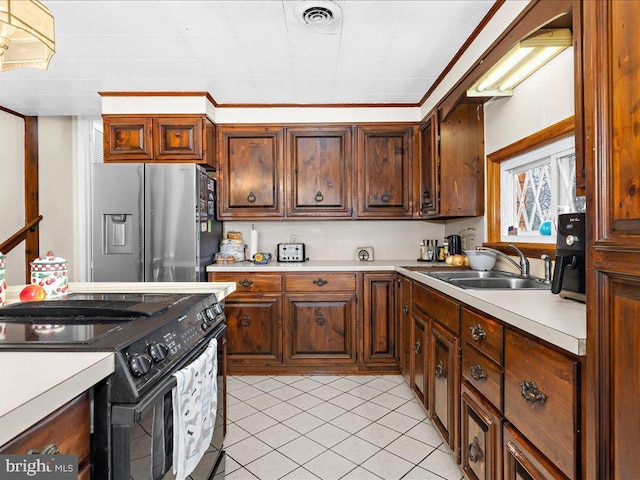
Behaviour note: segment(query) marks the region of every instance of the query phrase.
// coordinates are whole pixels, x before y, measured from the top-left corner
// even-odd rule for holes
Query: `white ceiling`
[[[48,70],[20,69],[0,73],[0,105],[26,115],[100,115],[101,101],[98,91],[208,91],[219,104],[265,104],[418,103],[491,7],[495,0],[393,0],[389,1],[337,0],[344,14],[339,24],[321,29],[308,28],[293,20],[294,8],[303,0],[218,1],[214,0],[87,1],[43,0],[55,17],[56,49]]]

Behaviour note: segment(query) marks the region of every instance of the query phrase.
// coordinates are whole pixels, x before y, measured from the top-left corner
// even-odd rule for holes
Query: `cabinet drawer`
[[[503,366],[503,327],[495,321],[465,308],[463,308],[461,314],[461,334],[462,338],[477,348],[497,363]]]
[[[356,290],[356,276],[354,273],[334,274],[327,274],[322,272],[311,274],[306,274],[300,275],[290,274],[285,276],[285,290],[288,292],[311,292],[315,293],[332,292],[351,292]]]
[[[418,309],[425,313],[454,332],[458,334],[460,329],[459,316],[459,307],[456,302],[425,287],[414,283],[414,287],[412,292],[413,300],[413,307]]]
[[[251,293],[268,292],[278,292],[282,291],[282,276],[276,273],[272,274],[240,273],[209,273],[209,281],[226,282],[236,282],[236,293],[240,293],[247,292]]]
[[[493,362],[479,353],[473,348],[464,343],[462,355],[462,376],[481,393],[497,408],[502,412],[502,396],[503,372],[501,368]]]
[[[79,466],[90,455],[89,420],[89,399],[86,392],[55,411],[28,430],[24,432],[0,449],[1,454],[25,454],[31,449],[41,452],[48,447],[58,449],[60,454],[72,454],[78,456]]]
[[[579,362],[508,329],[505,334],[505,416],[522,434],[570,478],[576,478],[579,417],[580,406],[578,396]]]

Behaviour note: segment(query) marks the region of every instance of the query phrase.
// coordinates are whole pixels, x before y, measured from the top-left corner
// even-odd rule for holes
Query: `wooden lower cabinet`
[[[519,432],[511,425],[511,424],[506,423],[503,430],[503,480],[554,480],[567,478],[543,455]]]
[[[364,277],[363,346],[363,353],[362,362],[366,364],[380,363],[385,364],[397,364],[396,347],[395,283],[395,274],[366,274]]]
[[[356,348],[355,325],[356,316],[355,305],[355,294],[286,294],[285,299],[286,304],[285,343],[285,361],[290,364],[301,363],[317,363],[321,361],[328,364],[343,363],[356,363]]]
[[[461,385],[461,467],[470,480],[500,480],[502,476],[502,416],[497,410],[469,385],[463,381]]]
[[[61,407],[0,448],[0,454],[25,454],[31,451],[35,453],[53,452],[53,454],[78,455],[78,479],[89,478],[91,469],[90,456],[90,416],[89,393],[85,392]]]
[[[278,294],[262,294],[254,296],[237,296],[227,299],[225,307],[225,312],[227,319],[227,350],[228,360],[231,365],[235,363],[250,363],[257,361],[271,363],[282,363],[282,307],[281,303],[282,295]]]
[[[427,366],[428,351],[429,345],[429,321],[421,318],[416,313],[412,314],[411,331],[411,338],[412,344],[410,365],[411,363],[411,379],[410,384],[416,395],[425,407],[428,408],[429,399],[428,395]]]
[[[455,459],[459,462],[459,401],[460,395],[459,338],[447,330],[433,319],[431,325],[430,348],[428,364],[429,368],[429,410],[434,424],[452,451]]]
[[[412,385],[411,374],[411,369],[412,333],[411,298],[411,280],[403,276],[398,276],[396,283],[396,318],[399,332],[397,343],[398,358],[400,370],[404,377],[407,384]]]

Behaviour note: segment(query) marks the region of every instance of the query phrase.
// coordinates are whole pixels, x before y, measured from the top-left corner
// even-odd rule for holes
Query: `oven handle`
[[[137,422],[155,405],[157,401],[173,389],[177,382],[175,377],[172,374],[167,377],[159,384],[151,390],[138,402],[134,404],[118,404],[112,406],[111,425],[131,425]],[[222,324],[212,332],[205,345],[191,353],[183,363],[176,370],[180,370],[199,357],[209,345],[209,341],[213,338],[220,338],[222,333],[226,330],[227,326]]]

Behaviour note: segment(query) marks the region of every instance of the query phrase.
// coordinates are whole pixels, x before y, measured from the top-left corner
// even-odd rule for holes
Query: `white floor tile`
[[[425,469],[449,480],[460,480],[462,476],[460,469],[453,459],[449,454],[436,449],[423,461],[418,465]]]
[[[290,473],[282,478],[281,480],[319,480],[317,476],[314,475],[310,472],[302,467],[299,468]]]
[[[224,447],[226,448],[250,436],[250,434],[235,424],[231,423],[228,425],[227,432],[224,439]]]
[[[233,445],[226,449],[226,453],[238,463],[244,466],[266,454],[273,450],[273,449],[263,442],[254,437],[249,437]]]
[[[427,418],[427,414],[421,405],[416,402],[408,401],[397,409],[396,411],[403,414],[407,415],[421,421]]]
[[[267,379],[257,383],[253,384],[253,387],[267,393],[278,388],[283,387],[283,383],[273,378],[267,378]]]
[[[261,382],[270,378],[269,376],[265,375],[244,375],[242,376],[235,377],[233,378],[238,378],[243,382],[246,384],[251,385]]]
[[[343,441],[332,447],[331,450],[338,454],[359,465],[379,451],[380,448],[366,441],[354,436],[350,436]]]
[[[436,429],[431,425],[420,423],[414,427],[406,432],[405,434],[410,437],[436,448],[443,443],[442,438]]]
[[[397,383],[392,382],[388,380],[384,377],[380,377],[366,383],[366,386],[377,389],[381,391],[387,391],[397,386]]]
[[[337,389],[332,388],[330,385],[324,385],[311,391],[310,394],[322,400],[327,401],[338,396],[342,394],[343,392]]]
[[[236,423],[237,425],[253,435],[274,425],[277,423],[275,420],[261,412],[259,412],[244,418]]]
[[[263,410],[283,402],[281,400],[275,397],[266,393],[258,396],[250,399],[245,402],[247,404],[259,410]]]
[[[228,390],[236,390],[243,387],[248,385],[246,383],[242,381],[241,377],[235,376],[227,376],[227,382],[226,380]]]
[[[381,425],[374,423],[355,434],[356,436],[373,444],[381,448],[385,447],[399,437],[399,433]]]
[[[300,436],[299,433],[283,424],[279,423],[256,434],[255,436],[262,441],[271,447],[276,449]]]
[[[323,384],[327,384],[332,382],[336,380],[336,378],[341,378],[335,375],[313,375],[309,377],[318,382]]]
[[[275,377],[278,381],[284,384],[289,385],[305,378],[304,376],[298,375],[280,375],[276,377]]]
[[[298,468],[298,465],[277,451],[273,451],[249,464],[244,467],[261,480],[276,480]]]
[[[420,423],[419,421],[411,417],[392,411],[383,417],[377,420],[377,423],[383,425],[399,432],[404,433]]]
[[[303,412],[282,422],[287,426],[293,429],[302,434],[304,434],[316,428],[325,423],[325,422],[316,417],[309,414],[305,412]]]
[[[402,480],[443,480],[443,477],[442,477],[422,468],[422,467],[417,466],[408,473],[408,474],[403,477]]]
[[[285,402],[283,402],[266,409],[262,412],[280,422],[281,422],[302,412],[302,410]]]
[[[343,477],[339,480],[377,480],[381,478],[359,466],[353,470],[348,473]]]
[[[249,399],[257,396],[263,394],[262,391],[250,385],[248,385],[241,388],[230,391],[229,394],[241,400],[245,401]]]
[[[383,377],[384,379],[394,383],[397,384],[405,384],[406,386],[403,375],[387,375]]]
[[[284,401],[289,400],[302,394],[304,392],[287,385],[280,388],[271,391],[270,394]]]
[[[227,405],[228,407],[235,404],[242,402],[242,401],[236,398],[231,395],[227,395]]]
[[[329,385],[333,388],[346,392],[361,385],[358,383],[343,377],[342,377],[337,380],[330,383]]]
[[[304,392],[308,392],[317,388],[321,387],[323,384],[313,380],[314,377],[305,377],[302,379],[289,385],[295,388]]]
[[[346,410],[350,410],[360,405],[365,402],[365,400],[355,396],[348,393],[343,393],[343,394],[329,400],[329,402],[342,408]]]
[[[371,399],[371,403],[372,402],[376,404],[387,408],[393,410],[399,407],[407,402],[407,400],[388,393],[381,393],[381,394]]]
[[[405,384],[400,384],[395,387],[387,391],[387,393],[397,396],[406,400],[411,400],[415,398],[413,390],[409,386]]]
[[[225,461],[225,475],[227,475],[231,473],[239,468],[241,468],[241,465],[237,463],[234,459],[227,455],[226,454]]]
[[[334,480],[340,478],[356,467],[354,463],[346,459],[331,451],[327,451],[305,464],[304,468],[310,471],[323,480]]]
[[[243,402],[232,405],[227,405],[227,417],[228,421],[235,422],[258,412],[258,410]]]
[[[386,450],[416,465],[426,458],[435,448],[405,435],[403,435],[384,448]]]
[[[291,399],[286,402],[295,406],[300,409],[307,410],[319,404],[323,403],[323,400],[307,393],[298,396]]]
[[[363,468],[372,472],[386,480],[399,480],[407,473],[414,468],[413,464],[394,455],[384,450],[376,454],[361,465]]]
[[[346,412],[346,410],[336,405],[327,402],[323,402],[323,403],[312,408],[307,412],[325,421],[329,421],[341,415]]]
[[[351,412],[348,412],[343,415],[334,419],[329,423],[340,428],[352,434],[356,433],[372,423],[372,421]]]
[[[286,456],[301,465],[324,452],[326,448],[303,435],[281,447],[278,450]]]
[[[375,397],[379,395],[381,391],[366,385],[361,385],[349,391],[349,393],[365,400],[370,400]]]
[[[225,480],[254,480],[258,477],[256,477],[247,470],[245,468],[241,468],[228,475],[225,472]]]
[[[341,376],[341,377],[355,382],[359,384],[364,384],[378,377],[377,375],[368,375],[364,374],[366,375],[349,375]]]
[[[380,406],[371,402],[367,402],[353,409],[352,412],[373,421],[380,419],[391,411],[390,409]]]
[[[351,434],[330,424],[325,424],[307,433],[304,435],[325,447],[330,448],[348,438]]]

